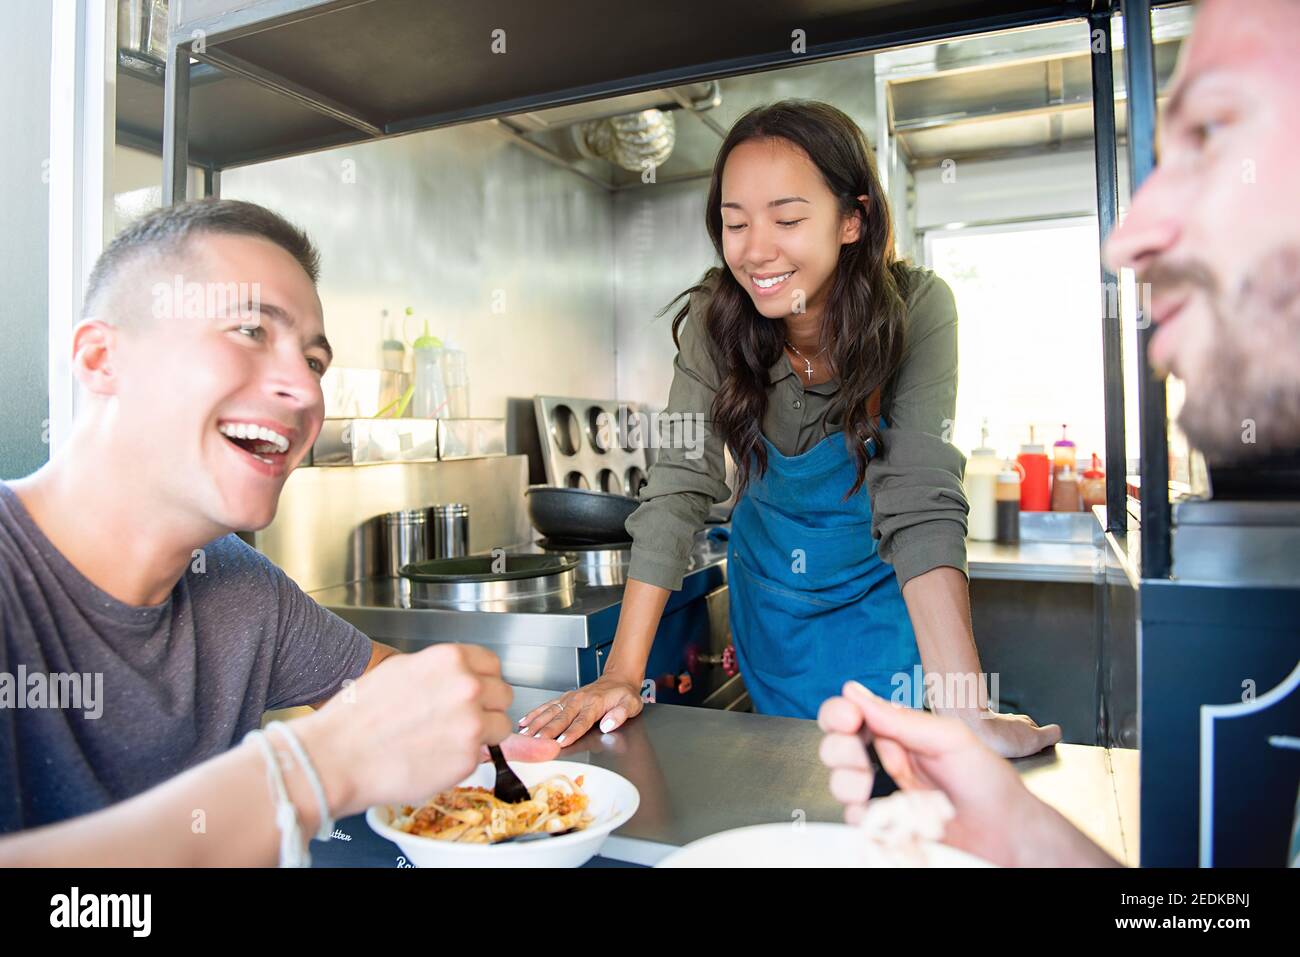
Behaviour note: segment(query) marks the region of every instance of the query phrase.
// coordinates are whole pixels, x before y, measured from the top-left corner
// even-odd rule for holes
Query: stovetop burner
[[[622,551],[630,549],[633,543],[630,539],[622,542],[606,543],[583,543],[569,542],[559,539],[543,537],[537,541],[538,545],[548,551],[562,551],[582,553],[611,551],[610,552]]]
[[[402,590],[413,604],[428,606],[449,606],[467,609],[504,609],[526,610],[517,606],[519,602],[530,603],[559,601],[564,605],[572,603],[578,563],[576,556],[550,555],[472,556],[432,560],[402,567]]]
[[[550,554],[564,552],[577,561],[577,576],[582,583],[594,586],[617,586],[625,583],[627,569],[630,564],[632,542],[568,544],[558,540],[544,537],[535,543]]]

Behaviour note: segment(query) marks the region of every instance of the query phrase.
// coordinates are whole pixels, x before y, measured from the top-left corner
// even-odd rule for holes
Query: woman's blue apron
[[[911,622],[893,568],[879,558],[871,530],[871,501],[865,485],[845,502],[843,497],[853,481],[855,466],[842,433],[834,433],[801,455],[786,457],[764,436],[769,461],[764,475],[751,482],[733,511],[728,549],[730,624],[741,675],[758,713],[814,719],[823,700],[840,693],[845,680],[854,679],[888,700],[899,686],[910,688],[920,659]]]

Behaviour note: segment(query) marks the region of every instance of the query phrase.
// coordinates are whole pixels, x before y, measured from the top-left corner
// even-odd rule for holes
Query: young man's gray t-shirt
[[[258,725],[265,710],[316,702],[334,693],[346,679],[360,677],[370,658],[370,643],[363,634],[307,597],[280,569],[233,534],[207,544],[162,605],[136,608],[114,599],[79,573],[42,533],[11,488],[0,481],[0,834],[92,812],[138,793],[232,747]]]

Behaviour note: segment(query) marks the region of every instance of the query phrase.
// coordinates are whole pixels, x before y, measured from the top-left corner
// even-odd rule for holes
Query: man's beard
[[[1300,247],[1280,247],[1265,257],[1232,296],[1219,296],[1213,285],[1195,281],[1205,292],[1213,318],[1213,357],[1206,357],[1198,381],[1188,383],[1187,396],[1177,421],[1191,443],[1213,464],[1240,463],[1300,449]],[[1193,270],[1204,277],[1203,267]]]

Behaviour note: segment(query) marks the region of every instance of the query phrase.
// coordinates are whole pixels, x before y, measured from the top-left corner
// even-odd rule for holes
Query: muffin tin
[[[647,464],[645,446],[649,439],[646,422],[634,428],[640,410],[634,402],[540,395],[534,399],[541,449],[548,484],[560,487],[582,488],[635,497],[646,480]],[[626,430],[619,410],[626,410]]]

